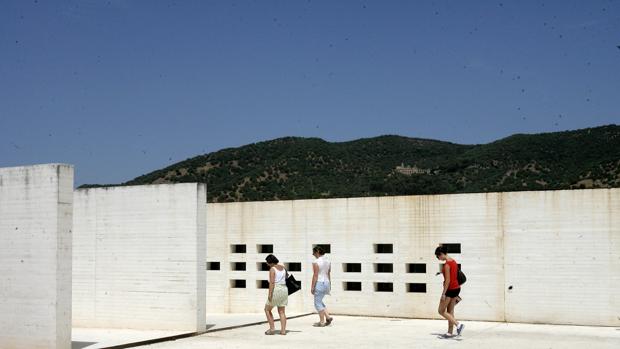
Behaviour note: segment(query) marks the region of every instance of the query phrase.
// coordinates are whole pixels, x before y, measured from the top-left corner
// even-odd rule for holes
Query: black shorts
[[[456,288],[458,289],[448,290],[445,295],[450,298],[455,298],[459,296],[461,288],[460,290],[460,288]]]

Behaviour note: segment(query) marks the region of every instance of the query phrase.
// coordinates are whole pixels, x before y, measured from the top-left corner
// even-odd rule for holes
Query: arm
[[[447,291],[450,284],[450,267],[448,264],[444,264],[443,270],[444,278],[443,289],[441,298],[444,299]]]
[[[312,264],[313,268],[313,275],[311,287],[311,293],[314,294],[316,283],[318,279],[319,267],[317,263],[314,263]]]
[[[328,278],[330,287],[327,293],[327,294],[331,295],[331,263],[328,270]]]
[[[271,302],[273,294],[273,292],[275,284],[275,272],[274,268],[271,268],[269,272],[269,293],[268,298],[269,302]]]

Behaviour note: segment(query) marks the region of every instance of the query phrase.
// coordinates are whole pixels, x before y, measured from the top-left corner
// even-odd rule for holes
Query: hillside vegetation
[[[487,192],[620,187],[620,126],[611,125],[583,130],[529,135],[519,134],[484,145],[462,145],[445,142],[396,136],[383,136],[346,142],[332,143],[321,139],[288,137],[222,150],[192,158],[138,177],[123,184],[130,185],[188,182],[207,182],[209,202],[218,202],[326,198],[399,195]]]

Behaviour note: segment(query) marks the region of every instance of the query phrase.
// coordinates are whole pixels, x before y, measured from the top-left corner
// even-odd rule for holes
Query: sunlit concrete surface
[[[224,329],[240,327],[265,322],[266,320],[264,313],[236,313],[232,314],[226,313],[220,314],[207,314],[207,331],[218,331]],[[290,318],[295,318],[308,315],[308,313],[288,312],[287,315]],[[272,312],[277,321],[278,319],[278,314],[275,308]]]
[[[78,328],[74,327],[72,330],[72,349],[96,349],[103,348],[159,339],[187,334],[189,332],[183,331],[141,330],[101,328]],[[261,313],[239,313],[235,314],[207,314],[207,321],[206,330],[211,331],[220,331],[232,328],[237,328],[245,326],[254,326],[257,324],[265,322],[265,315]],[[299,313],[289,313],[288,317],[293,318],[308,315]],[[276,310],[273,315],[278,319]]]
[[[74,169],[71,165],[59,164],[46,164],[32,166],[0,168],[0,349],[66,349],[70,347],[71,329],[71,264],[72,248],[71,244],[73,184]]]
[[[82,328],[74,328],[72,330],[72,349],[96,349],[109,347],[155,339],[180,335],[186,332],[174,331],[144,330],[116,329]]]
[[[437,296],[441,293],[441,277],[435,275],[440,266],[433,252],[439,243],[460,246],[449,253],[462,265],[468,280],[462,292],[465,302],[458,307],[461,317],[471,320],[568,325],[620,326],[620,195],[620,188],[608,189],[381,197],[257,202],[210,203],[207,209],[207,307],[208,311],[233,313],[260,312],[266,294],[265,283],[267,272],[262,270],[266,245],[302,283],[304,290],[289,299],[288,310],[301,312],[313,310],[312,296],[307,288],[312,278],[312,245],[329,243],[331,251],[326,257],[332,261],[332,295],[326,302],[334,312],[352,315],[439,319],[436,309]],[[378,245],[389,245],[389,251],[379,251]],[[388,270],[379,271],[378,266],[389,266]],[[557,287],[540,285],[571,285]],[[348,266],[358,266],[350,271]]]
[[[206,237],[206,188],[205,184],[183,183],[181,184],[133,186],[86,189],[78,189],[74,194],[73,275],[73,326],[84,328],[108,328],[194,332],[203,331],[205,327],[206,295],[205,263]]]
[[[336,316],[332,326],[324,328],[314,328],[311,324],[317,320],[317,316],[313,315],[290,320],[288,328],[289,332],[287,336],[276,335],[272,336],[263,335],[267,325],[260,325],[207,333],[199,336],[145,346],[140,348],[166,349],[231,348],[316,348],[457,348],[560,348],[564,349],[571,348],[620,348],[620,329],[612,327],[598,327],[517,324],[486,322],[465,322],[466,326],[463,336],[457,339],[439,339],[437,336],[445,332],[446,322],[437,320],[425,320]]]

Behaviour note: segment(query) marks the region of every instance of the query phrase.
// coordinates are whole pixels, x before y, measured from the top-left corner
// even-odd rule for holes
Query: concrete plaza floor
[[[105,328],[78,328],[74,327],[72,330],[72,349],[98,349],[125,345],[138,342],[161,339],[167,337],[171,337],[188,334],[188,331],[168,331],[146,330],[115,329]],[[215,331],[242,326],[248,326],[265,321],[265,315],[261,313],[238,313],[234,314],[208,314],[206,329],[209,331]],[[292,313],[288,316],[292,318],[307,315],[307,313]],[[277,312],[274,312],[277,318]]]
[[[72,349],[97,349],[111,347],[131,343],[155,339],[158,338],[169,337],[183,334],[185,332],[173,331],[150,331],[140,330],[118,329],[86,328],[72,328]]]
[[[455,339],[441,339],[437,337],[446,331],[446,322],[438,320],[426,320],[336,316],[332,326],[323,328],[312,327],[313,322],[317,321],[317,315],[311,315],[289,320],[288,328],[289,332],[286,336],[277,335],[271,336],[264,335],[267,325],[263,324],[210,332],[198,336],[144,346],[139,348],[163,349],[234,348],[269,348],[273,347],[303,349],[308,348],[445,348],[452,347],[481,349],[482,348],[585,348],[589,349],[602,348],[620,348],[620,328],[518,324],[466,321],[463,336]]]

